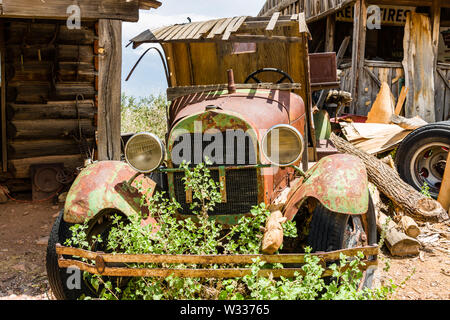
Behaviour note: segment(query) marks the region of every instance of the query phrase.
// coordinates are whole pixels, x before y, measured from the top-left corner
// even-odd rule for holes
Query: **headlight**
[[[151,133],[143,132],[144,133],[139,133],[130,138],[125,147],[125,157],[127,162],[131,167],[140,172],[145,173],[151,172],[160,166],[164,159],[164,145],[158,137]]]
[[[297,162],[302,156],[304,149],[304,140],[300,132],[292,126],[285,124],[277,125],[269,129],[262,139],[262,151],[264,155],[272,164],[283,167]]]

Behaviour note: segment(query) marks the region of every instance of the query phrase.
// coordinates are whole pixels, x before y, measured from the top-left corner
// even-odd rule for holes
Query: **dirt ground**
[[[0,204],[0,300],[44,300],[53,299],[48,283],[45,266],[46,247],[49,234],[56,216],[63,206],[62,204],[42,203],[20,203],[11,200],[4,204]],[[394,298],[400,300],[450,300],[450,241],[447,237],[450,233],[450,226],[443,224],[433,224],[432,229],[440,231],[431,231],[423,225],[425,231],[424,240],[429,242],[422,248],[420,255],[406,258],[395,258],[389,255],[387,249],[383,247],[375,283],[380,284],[390,284],[390,279],[397,284],[410,277],[403,286],[397,289]],[[389,265],[388,272],[382,269]]]

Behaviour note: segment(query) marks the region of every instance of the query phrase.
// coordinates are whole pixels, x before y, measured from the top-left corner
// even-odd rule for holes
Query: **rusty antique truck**
[[[213,180],[222,182],[220,189],[222,200],[208,216],[225,226],[233,225],[254,206],[263,203],[272,211],[279,210],[287,219],[296,221],[297,229],[306,230],[280,253],[257,255],[264,261],[298,264],[304,261],[303,245],[308,245],[325,261],[338,259],[340,252],[352,257],[359,251],[365,255],[365,285],[369,284],[377,263],[378,246],[374,209],[370,199],[366,169],[363,163],[354,156],[338,154],[317,158],[312,117],[311,91],[337,86],[335,55],[319,56],[319,68],[311,66],[308,51],[309,34],[302,14],[274,19],[241,17],[177,25],[144,32],[131,41],[135,48],[143,43],[160,43],[167,61],[168,97],[171,103],[167,111],[168,131],[163,142],[151,132],[138,133],[129,138],[124,149],[125,161],[98,161],[86,166],[74,182],[67,196],[65,207],[56,221],[50,237],[47,254],[47,270],[51,288],[58,299],[75,298],[82,291],[67,287],[68,267],[106,276],[151,276],[164,277],[168,275],[217,278],[236,277],[248,274],[251,270],[215,269],[136,269],[124,267],[124,262],[193,263],[197,265],[250,263],[257,256],[235,255],[231,256],[111,255],[92,247],[92,252],[62,246],[70,233],[69,226],[89,221],[88,237],[108,232],[111,214],[126,216],[146,211],[146,207],[138,201],[141,197],[135,186],[139,183],[152,194],[156,190],[164,190],[182,206],[178,211],[179,218],[191,217],[190,203],[193,197],[183,185],[184,171],[178,168],[183,159],[194,165],[204,161],[207,155],[212,163],[209,167]],[[292,276],[295,268],[287,268],[273,271],[275,276]],[[311,83],[314,69],[320,71],[324,79]],[[143,222],[157,224],[157,220],[150,216]],[[83,257],[96,263],[80,262],[79,257]]]

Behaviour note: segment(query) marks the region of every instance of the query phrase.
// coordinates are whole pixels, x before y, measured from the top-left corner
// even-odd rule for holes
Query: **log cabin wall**
[[[30,166],[34,164],[63,163],[66,168],[73,171],[82,164],[94,146],[96,126],[96,106],[95,102],[97,77],[95,47],[97,37],[95,21],[82,23],[81,29],[68,30],[65,21],[48,20],[2,19],[4,27],[5,51],[7,132],[8,177],[16,179],[30,179]]]

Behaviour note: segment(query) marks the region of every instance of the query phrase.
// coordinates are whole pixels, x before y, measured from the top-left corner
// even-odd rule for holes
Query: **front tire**
[[[352,248],[369,245],[373,245],[377,243],[377,235],[375,209],[371,198],[369,195],[369,204],[367,213],[365,215],[367,223],[367,228],[364,228],[363,220],[361,215],[348,215],[336,213],[329,210],[319,203],[314,210],[310,226],[310,229],[307,241],[307,245],[312,248],[312,252],[326,252]],[[364,273],[361,283],[361,287],[371,288],[375,269],[369,267]]]
[[[59,243],[63,246],[67,239],[71,237],[70,227],[73,225],[66,223],[63,219],[63,211],[62,209],[54,224],[51,231],[47,247],[46,262],[47,275],[50,287],[56,299],[61,300],[76,300],[87,291],[83,280],[81,271],[72,269],[62,268],[58,267],[58,256],[56,253],[56,244]],[[75,279],[74,277],[80,277],[79,279]]]

